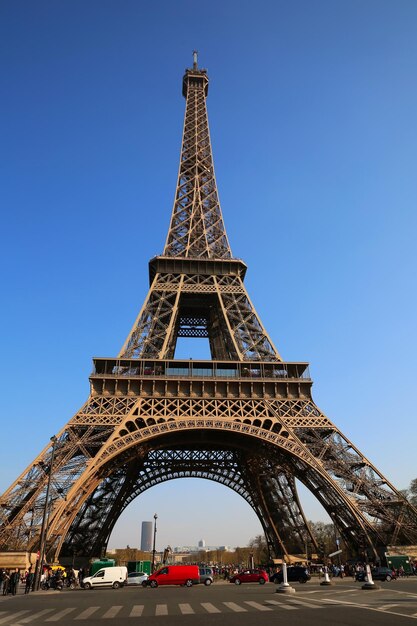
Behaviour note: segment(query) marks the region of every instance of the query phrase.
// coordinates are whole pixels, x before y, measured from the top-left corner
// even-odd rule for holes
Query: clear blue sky
[[[0,156],[1,160],[2,254],[0,488],[2,492],[87,399],[92,356],[116,356],[142,304],[148,285],[148,260],[163,249],[175,191],[185,102],[181,95],[182,73],[192,63],[192,49],[198,48],[200,65],[207,68],[211,79],[208,106],[217,179],[226,226],[234,255],[248,263],[246,284],[259,315],[285,360],[310,360],[316,403],[394,484],[404,489],[416,475],[417,411],[414,399],[417,373],[416,291],[417,169],[417,3],[413,0],[264,0],[160,1],[154,3],[136,0],[3,0],[0,5],[0,39],[2,76]],[[229,490],[205,481],[172,482],[148,491],[125,512],[110,544],[138,546],[140,522],[159,514],[158,546],[196,543],[245,545],[261,528],[247,504]],[[312,520],[323,519],[321,510],[307,498],[307,513]],[[185,511],[182,529],[172,524],[172,507]]]

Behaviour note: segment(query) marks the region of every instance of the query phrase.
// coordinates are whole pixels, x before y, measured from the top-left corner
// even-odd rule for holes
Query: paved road
[[[410,624],[417,619],[417,577],[388,583],[381,583],[380,591],[363,591],[360,584],[349,580],[338,581],[330,587],[321,587],[316,580],[303,585],[294,584],[297,593],[289,595],[277,594],[275,585],[244,584],[238,587],[231,584],[215,584],[210,587],[196,586],[190,589],[175,587],[153,589],[137,587],[129,587],[117,590],[65,590],[61,592],[38,592],[26,596],[21,592],[16,596],[0,597],[0,626],[83,626],[86,622],[90,626],[118,626],[122,624],[142,624],[160,626],[164,623],[170,626],[183,625],[186,619],[193,626],[253,626],[256,620],[283,619],[287,626],[310,626],[314,624],[329,626],[355,626],[359,624],[377,626]]]

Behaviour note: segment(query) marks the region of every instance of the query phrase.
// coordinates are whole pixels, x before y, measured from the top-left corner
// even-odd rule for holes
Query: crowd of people
[[[329,566],[329,573],[334,577],[339,577],[344,578],[346,575],[355,578],[358,573],[365,571],[366,567],[365,563],[361,562],[357,562],[355,563],[349,563],[337,565],[333,564]],[[402,564],[398,568],[392,567],[393,577],[397,578],[400,577],[407,577],[411,575],[417,575],[417,560],[413,562],[410,560],[410,570],[406,571]],[[371,570],[376,566],[372,563]]]
[[[24,586],[24,593],[27,594],[33,591],[35,576],[31,566],[28,570],[23,571],[18,568],[4,569],[0,569],[0,587],[3,595],[16,595],[21,585]],[[78,586],[78,577],[73,568],[55,568],[45,567],[40,577],[40,586],[42,589],[57,588],[61,588],[64,586]]]
[[[16,595],[20,584],[25,585],[25,593],[29,593],[32,587],[34,579],[34,575],[31,568],[30,569],[22,573],[18,567],[13,569],[4,569],[0,570],[0,585],[3,595]]]

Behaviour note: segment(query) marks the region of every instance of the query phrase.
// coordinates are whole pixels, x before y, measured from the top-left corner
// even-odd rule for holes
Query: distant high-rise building
[[[201,548],[205,548],[206,544],[205,540],[203,539],[202,539],[198,541],[198,547]]]
[[[143,521],[142,524],[141,537],[141,541],[140,548],[142,551],[151,552],[152,548],[152,529],[153,525],[151,521]]]

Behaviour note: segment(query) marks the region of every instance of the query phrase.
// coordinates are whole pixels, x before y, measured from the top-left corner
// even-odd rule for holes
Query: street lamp
[[[45,502],[42,520],[39,549],[39,558],[36,570],[33,590],[39,590],[40,584],[41,573],[45,549],[46,537],[46,526],[47,524],[49,504],[49,493],[55,453],[55,447],[57,442],[57,438],[55,435],[51,437],[52,444],[51,461],[50,459],[48,478],[45,498]]]
[[[151,570],[153,574],[155,567],[156,543],[157,521],[158,517],[156,513],[155,513],[153,517],[154,517],[154,527],[153,542],[152,561],[152,566]]]

